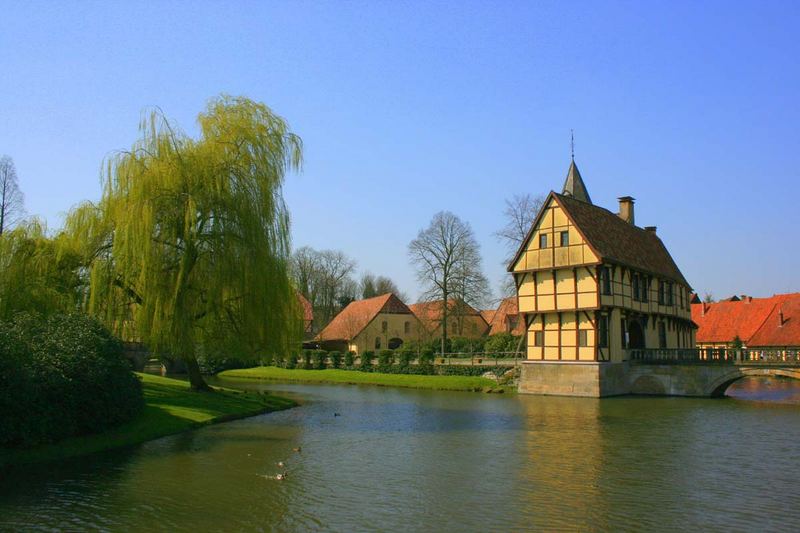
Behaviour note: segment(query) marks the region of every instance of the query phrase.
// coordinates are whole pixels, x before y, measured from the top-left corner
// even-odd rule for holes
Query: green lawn
[[[463,391],[504,390],[495,381],[481,377],[395,374],[328,369],[320,370],[287,369],[271,366],[223,371],[219,376],[225,378],[238,378],[323,383],[354,384],[441,390]]]
[[[109,431],[98,434],[67,439],[58,443],[29,450],[14,450],[0,449],[0,465],[37,462],[59,459],[142,443],[159,437],[177,433],[204,425],[237,419],[261,413],[289,408],[296,405],[294,401],[276,396],[218,388],[215,393],[196,393],[190,391],[187,382],[146,374],[137,374],[142,379],[144,396],[146,404],[142,413],[132,421]]]

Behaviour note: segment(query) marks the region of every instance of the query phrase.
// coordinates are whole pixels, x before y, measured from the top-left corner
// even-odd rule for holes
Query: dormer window
[[[560,246],[564,247],[569,246],[569,232],[567,231],[561,231],[560,234]]]
[[[543,249],[547,248],[547,234],[540,234],[539,237],[539,249]]]

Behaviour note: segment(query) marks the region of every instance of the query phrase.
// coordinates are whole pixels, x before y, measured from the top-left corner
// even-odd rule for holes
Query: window
[[[375,348],[376,350],[381,348],[381,339],[380,337],[376,337],[375,340]]]
[[[608,336],[608,321],[609,319],[607,315],[603,315],[599,317],[598,326],[598,347],[603,348],[607,348],[609,339]]]
[[[604,266],[600,271],[600,278],[601,282],[602,294],[607,295],[611,295],[611,285],[610,272],[609,268]]]
[[[621,318],[620,324],[621,328],[620,330],[621,334],[621,345],[623,349],[628,349],[628,334],[626,330],[626,322],[625,318]]]
[[[404,333],[406,334],[410,333],[410,322],[406,321],[404,324]]]
[[[648,302],[649,298],[649,290],[650,278],[643,277],[641,281],[642,285],[640,289],[641,302]]]
[[[661,306],[665,304],[665,284],[663,281],[659,281],[658,292],[658,302]]]
[[[659,348],[667,348],[666,328],[664,322],[659,322],[658,326],[659,344]]]
[[[386,333],[388,329],[388,325],[387,321],[382,321],[381,328],[382,332],[385,333]]]
[[[539,249],[543,249],[547,248],[547,234],[540,234],[539,239]]]
[[[586,347],[589,345],[588,342],[588,330],[579,330],[578,335],[578,345],[581,347]]]
[[[666,301],[667,305],[671,306],[674,305],[673,290],[673,284],[672,282],[668,282],[667,284],[666,282]]]
[[[569,245],[569,232],[567,231],[561,231],[560,234],[560,246],[565,247]]]
[[[638,274],[634,274],[632,277],[632,284],[633,300],[640,300],[640,279]]]
[[[534,334],[534,346],[540,347],[544,345],[543,341],[544,333],[543,331],[535,331]]]

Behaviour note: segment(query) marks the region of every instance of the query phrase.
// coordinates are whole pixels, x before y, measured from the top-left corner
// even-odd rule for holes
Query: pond
[[[292,394],[304,403],[301,407],[159,439],[135,448],[6,473],[0,484],[0,529],[22,530],[197,531],[510,531],[567,529],[596,531],[645,530],[796,530],[800,524],[800,506],[795,504],[800,482],[800,386],[793,382],[743,382],[729,391],[736,398],[708,399],[622,397],[603,400],[423,391],[368,387],[246,383],[237,380],[231,384]],[[287,480],[273,479],[285,468]]]

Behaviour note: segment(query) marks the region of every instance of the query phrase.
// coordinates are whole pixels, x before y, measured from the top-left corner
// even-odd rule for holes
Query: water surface
[[[422,391],[354,386],[246,384],[250,387],[290,393],[303,401],[302,407],[159,439],[136,448],[7,473],[0,482],[0,530],[217,531],[522,531],[526,530],[651,531],[797,530],[800,526],[800,506],[795,504],[800,483],[800,385],[777,380],[771,384],[743,382],[732,392],[736,399],[616,398],[603,400]],[[281,471],[276,462],[285,461],[289,479],[280,482],[270,477]]]

